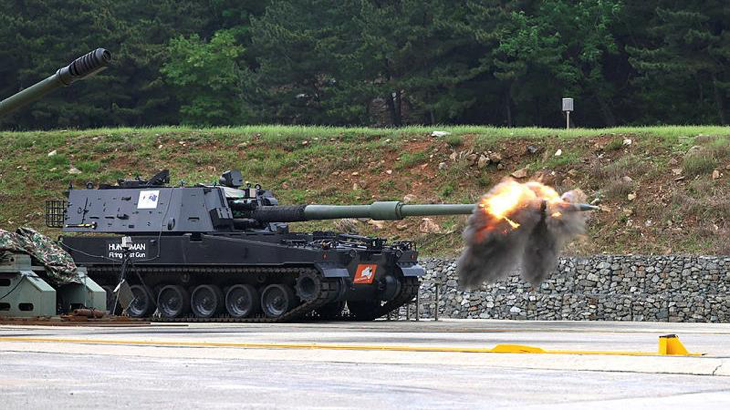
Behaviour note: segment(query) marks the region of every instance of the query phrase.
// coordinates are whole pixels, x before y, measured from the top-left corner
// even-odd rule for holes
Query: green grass
[[[690,176],[696,176],[710,173],[724,163],[730,162],[730,141],[727,137],[707,136],[703,136],[695,139],[695,143],[700,144],[695,146],[684,156],[683,165],[686,174]]]
[[[686,174],[690,176],[694,176],[711,173],[718,165],[718,161],[713,157],[704,153],[698,153],[696,154],[692,154],[685,157],[683,163],[683,167]]]
[[[396,166],[397,169],[409,168],[424,162],[428,159],[428,153],[424,152],[417,152],[415,153],[405,153],[400,156],[400,159]]]
[[[182,126],[172,126],[141,128],[103,128],[84,130],[34,131],[16,132],[0,131],[0,138],[13,135],[14,139],[27,143],[41,138],[46,142],[36,141],[49,147],[48,135],[73,134],[80,137],[92,137],[106,136],[113,142],[125,141],[129,138],[137,138],[148,139],[163,135],[186,138],[192,141],[199,139],[224,141],[232,137],[238,142],[248,141],[258,138],[271,142],[300,142],[317,138],[337,138],[348,141],[354,141],[406,137],[414,135],[426,136],[434,130],[444,130],[452,134],[443,138],[448,142],[459,136],[474,135],[485,139],[536,138],[554,137],[560,139],[568,139],[606,135],[656,135],[675,141],[684,138],[693,138],[700,135],[711,136],[730,136],[730,127],[714,126],[671,126],[623,127],[592,129],[588,128],[558,129],[534,127],[514,128],[475,126],[410,126],[398,128],[333,127],[321,126],[254,125],[235,127],[223,127],[199,129]]]
[[[454,192],[455,190],[454,186],[452,184],[448,183],[441,187],[440,193],[442,198],[450,198]]]
[[[541,168],[552,168],[568,166],[576,163],[580,161],[580,156],[578,152],[573,151],[571,152],[563,152],[560,156],[556,156],[552,155],[547,160],[543,161],[539,164]]]
[[[449,135],[444,138],[444,140],[450,147],[455,148],[462,146],[464,142],[463,137],[460,135]]]
[[[641,158],[632,154],[628,154],[611,163],[600,168],[595,171],[597,174],[603,178],[613,179],[625,176],[638,177],[644,175],[649,172],[652,166],[649,158]]]
[[[624,145],[622,140],[624,139],[616,137],[618,138],[614,138],[606,145],[605,150],[608,151],[613,151],[621,149]]]
[[[633,181],[625,181],[621,179],[617,179],[608,183],[605,188],[604,193],[606,198],[617,200],[627,198],[628,194],[633,193],[636,187]]]

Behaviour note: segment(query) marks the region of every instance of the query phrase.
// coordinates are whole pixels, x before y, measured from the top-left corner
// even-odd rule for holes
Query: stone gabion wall
[[[561,258],[558,267],[548,280],[535,289],[516,274],[494,284],[484,285],[478,290],[467,292],[458,289],[455,259],[427,259],[420,261],[428,272],[422,280],[420,296],[420,318],[434,318],[435,303],[435,285],[439,283],[439,317],[456,318],[563,320],[669,321],[680,322],[730,322],[730,257],[676,256],[616,256],[599,255],[585,258],[573,257]],[[411,315],[415,317],[415,309],[411,308]]]

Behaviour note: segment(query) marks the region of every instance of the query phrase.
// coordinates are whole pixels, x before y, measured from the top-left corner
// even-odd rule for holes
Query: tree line
[[[27,129],[174,124],[231,125],[262,123],[383,126],[415,124],[486,124],[500,126],[562,126],[561,97],[575,98],[575,112],[570,116],[578,127],[671,124],[727,124],[730,119],[730,3],[726,0],[541,0],[204,0],[0,0],[0,95],[1,99],[50,75],[65,62],[101,45],[114,53],[113,66],[95,77],[62,90],[0,121],[3,129]]]

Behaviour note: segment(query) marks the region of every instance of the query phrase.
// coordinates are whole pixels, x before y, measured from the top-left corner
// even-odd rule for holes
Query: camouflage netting
[[[19,228],[16,233],[0,230],[0,260],[7,252],[18,252],[28,254],[44,266],[46,270],[45,275],[54,285],[62,285],[72,283],[82,283],[78,275],[77,268],[71,256],[52,240],[32,229],[28,228]]]
[[[0,229],[0,259],[8,252],[17,252],[26,253],[21,244],[18,242],[16,234]]]

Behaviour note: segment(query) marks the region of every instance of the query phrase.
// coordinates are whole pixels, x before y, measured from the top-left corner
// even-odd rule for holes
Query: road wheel
[[[303,272],[297,278],[295,287],[297,296],[303,301],[308,302],[314,301],[320,294],[322,286],[321,278],[315,272]]]
[[[277,318],[282,316],[295,306],[295,295],[293,289],[287,285],[279,284],[271,284],[264,289],[261,295],[261,306],[265,315],[270,318]]]
[[[154,310],[154,301],[151,290],[145,286],[141,285],[133,285],[129,287],[134,297],[134,299],[128,308],[127,313],[130,317],[137,318],[141,318],[150,316]],[[112,304],[115,302],[112,299]]]
[[[224,297],[220,287],[213,285],[198,285],[193,291],[191,297],[191,309],[194,315],[199,318],[210,318],[215,316],[223,309],[224,303]]]
[[[225,306],[228,313],[235,318],[244,318],[252,316],[259,311],[260,302],[259,293],[253,286],[247,284],[243,285],[239,284],[231,287],[227,292],[225,298]]]
[[[157,303],[160,314],[166,318],[176,318],[181,316],[188,312],[190,307],[190,300],[188,292],[181,285],[166,285],[160,292]]]

